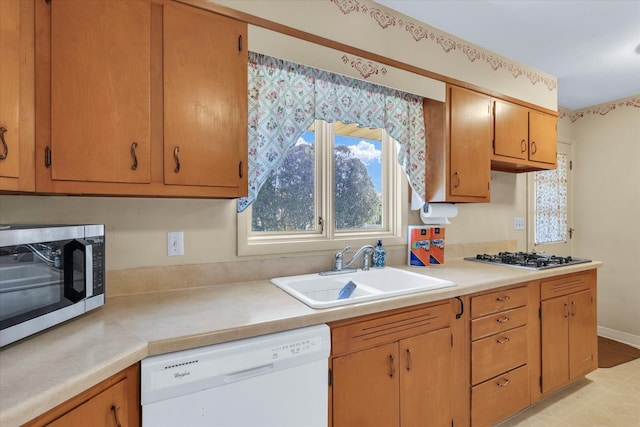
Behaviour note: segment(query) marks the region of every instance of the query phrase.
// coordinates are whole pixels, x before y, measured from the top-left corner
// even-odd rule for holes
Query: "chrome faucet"
[[[363,257],[363,263],[362,270],[365,271],[369,270],[371,258],[375,248],[371,245],[365,245],[358,250],[347,262],[344,262],[344,254],[352,247],[348,246],[335,254],[334,261],[334,266],[333,270],[322,271],[318,274],[323,275],[339,274],[344,273],[355,272],[356,268],[349,268],[354,261],[362,255]]]

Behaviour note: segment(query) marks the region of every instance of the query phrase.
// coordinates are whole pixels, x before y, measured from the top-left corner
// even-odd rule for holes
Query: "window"
[[[402,234],[401,211],[407,203],[406,181],[397,160],[398,144],[381,129],[370,129],[340,122],[329,123],[317,119],[300,137],[279,168],[273,171],[261,189],[254,203],[245,211],[238,215],[238,246],[240,255],[250,254],[294,252],[325,249],[336,249],[359,242],[372,244],[380,237],[390,244],[405,242]]]
[[[535,245],[559,242],[564,242],[567,240],[568,222],[568,172],[569,162],[567,154],[559,152],[557,156],[557,169],[535,173]]]

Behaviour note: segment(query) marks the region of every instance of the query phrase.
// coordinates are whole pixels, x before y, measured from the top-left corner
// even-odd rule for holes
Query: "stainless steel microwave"
[[[105,244],[104,225],[0,225],[0,347],[7,345],[87,312],[103,305],[105,301]]]

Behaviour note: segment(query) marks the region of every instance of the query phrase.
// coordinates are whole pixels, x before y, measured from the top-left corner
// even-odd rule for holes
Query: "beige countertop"
[[[473,293],[516,283],[601,267],[598,261],[553,269],[534,271],[455,260],[441,266],[421,267],[395,266],[400,268],[456,282],[457,286],[381,300],[324,309],[313,309],[296,300],[266,280],[251,282],[121,296],[109,298],[104,306],[92,312],[0,350],[0,426],[17,427],[147,356],[233,340],[369,314]]]

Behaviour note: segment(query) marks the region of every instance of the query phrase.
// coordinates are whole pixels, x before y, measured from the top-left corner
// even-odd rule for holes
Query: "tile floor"
[[[531,407],[500,424],[499,427],[544,427],[551,426],[574,427],[640,427],[640,359],[635,360],[612,368],[601,368],[590,374],[584,379],[551,397],[539,402]]]

